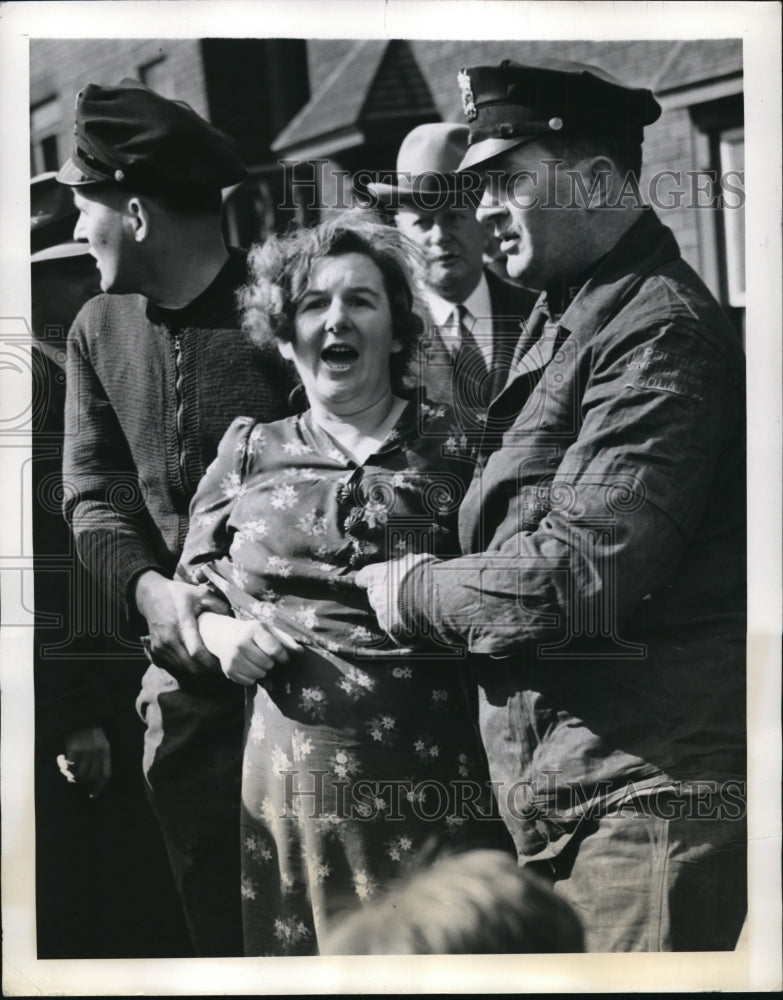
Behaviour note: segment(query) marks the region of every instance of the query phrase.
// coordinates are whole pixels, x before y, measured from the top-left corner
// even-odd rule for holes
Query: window
[[[247,179],[230,192],[224,203],[224,215],[225,235],[228,242],[238,246],[248,247],[252,242],[264,240],[275,232],[282,232],[292,221],[303,222],[306,218],[300,205],[285,207],[285,182],[282,170],[276,166],[255,168]]]
[[[275,201],[268,181],[259,177],[251,177],[237,189],[231,193],[225,203],[224,214],[227,241],[233,245],[246,247],[256,241],[262,241],[275,232]]]
[[[58,133],[62,116],[60,99],[52,97],[31,107],[30,120],[31,164],[32,175],[59,169]]]
[[[702,264],[701,274],[737,328],[744,336],[745,314],[745,255],[744,170],[745,162],[743,96],[740,92],[714,100],[692,104],[689,109],[694,128],[696,166],[711,173],[714,178],[714,191],[717,206],[715,211],[697,212],[701,232]]]

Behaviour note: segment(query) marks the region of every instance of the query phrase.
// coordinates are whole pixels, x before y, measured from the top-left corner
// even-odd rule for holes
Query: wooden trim
[[[710,83],[693,86],[669,93],[657,93],[656,96],[664,112],[674,109],[686,107],[711,101],[744,92],[744,80],[742,74]]]
[[[721,270],[719,256],[718,212],[714,210],[694,210],[697,226],[699,258],[699,273],[702,279],[718,302],[723,300],[721,284]],[[692,124],[691,129],[695,164],[697,169],[705,170],[713,168],[711,152],[710,137]]]

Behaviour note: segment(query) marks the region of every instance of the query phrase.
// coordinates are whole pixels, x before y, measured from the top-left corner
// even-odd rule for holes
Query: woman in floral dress
[[[505,834],[494,815],[484,762],[470,713],[458,651],[440,648],[416,654],[391,642],[380,628],[353,576],[364,564],[410,553],[456,553],[456,511],[473,467],[446,407],[430,405],[421,393],[403,395],[402,376],[423,324],[414,307],[402,238],[394,229],[368,219],[344,218],[267,243],[250,254],[252,281],[244,293],[246,324],[258,338],[274,337],[281,352],[297,366],[310,406],[304,414],[266,425],[241,417],[230,426],[193,502],[190,530],[179,571],[183,580],[211,580],[229,599],[235,618],[206,614],[199,620],[204,640],[230,679],[248,686],[247,723],[243,771],[242,892],[247,955],[315,954],[329,920],[375,895],[425,851],[499,843]]]

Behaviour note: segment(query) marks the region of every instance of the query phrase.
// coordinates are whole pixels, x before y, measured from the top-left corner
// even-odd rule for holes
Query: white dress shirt
[[[479,283],[468,298],[462,303],[466,309],[465,326],[472,333],[489,370],[492,366],[493,354],[493,333],[492,310],[489,287],[483,271]],[[451,355],[455,356],[460,345],[460,333],[454,310],[457,303],[448,302],[431,289],[425,286],[424,293],[433,321],[437,325],[446,347]]]

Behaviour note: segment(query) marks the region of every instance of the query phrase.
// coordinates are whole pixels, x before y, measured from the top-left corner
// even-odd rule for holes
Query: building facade
[[[57,168],[70,153],[73,100],[86,82],[112,83],[131,75],[165,95],[182,100],[236,138],[251,175],[225,202],[228,237],[244,245],[296,220],[305,221],[363,194],[365,172],[393,170],[400,141],[411,128],[423,122],[463,120],[455,74],[461,66],[514,60],[567,59],[598,65],[631,85],[651,87],[665,109],[660,120],[647,128],[641,190],[676,234],[684,256],[701,275],[740,329],[744,323],[744,140],[742,44],[738,39],[663,41],[484,41],[284,39],[32,40],[30,48],[31,174]]]
[[[572,60],[601,67],[628,84],[652,88],[664,108],[660,119],[645,130],[644,165],[640,189],[676,234],[684,257],[700,274],[740,329],[744,326],[744,138],[742,44],[738,39],[700,41],[482,41],[376,40],[354,41],[312,40],[307,44],[311,97],[272,146],[280,157],[301,162],[299,198],[309,200],[308,177],[324,178],[321,200],[328,204],[343,193],[339,170],[393,168],[400,139],[418,121],[463,121],[456,76],[459,67],[498,63],[504,58],[534,62],[547,59]],[[306,164],[320,157],[329,161],[315,172]]]

